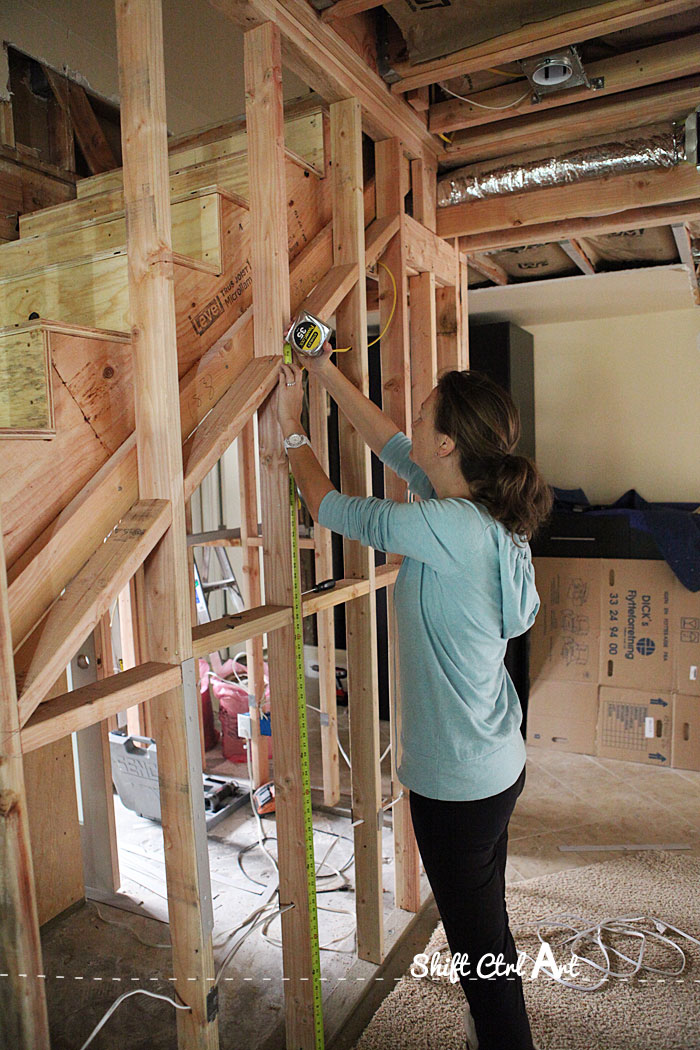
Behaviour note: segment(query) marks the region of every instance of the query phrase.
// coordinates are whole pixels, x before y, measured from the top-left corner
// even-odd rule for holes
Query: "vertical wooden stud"
[[[241,499],[241,538],[243,557],[243,575],[246,604],[250,608],[262,605],[262,592],[259,547],[250,545],[248,540],[258,535],[258,509],[254,423],[252,419],[244,428],[238,440],[239,479]],[[269,749],[268,738],[261,736],[259,718],[263,711],[263,702],[265,690],[263,650],[263,637],[257,637],[246,642],[248,682],[251,712],[251,751],[254,788],[270,780]]]
[[[43,979],[36,978],[43,969],[28,818],[15,681],[4,550],[0,523],[0,899],[0,959],[7,976],[0,979],[0,1044],[20,1050],[49,1050],[49,1032]]]
[[[421,405],[435,386],[437,379],[436,287],[434,273],[425,272],[409,278],[410,310],[410,343],[412,412],[414,419],[420,410]]]
[[[340,799],[339,751],[337,737],[337,700],[336,696],[334,611],[329,609],[317,613],[318,664],[319,670],[319,704],[321,711],[321,735],[324,805],[336,806]],[[328,398],[325,390],[314,376],[309,375],[309,401],[310,431],[315,453],[324,471],[328,474],[329,460],[327,412]],[[314,540],[316,583],[333,577],[332,534],[317,523],[314,527]]]
[[[458,238],[456,244],[458,255],[458,291],[459,297],[458,350],[458,359],[457,368],[461,370],[469,370],[469,321],[468,298],[468,269],[465,256],[460,254],[458,250]]]
[[[279,353],[290,312],[287,233],[287,208],[284,151],[280,30],[268,22],[244,34],[244,52],[250,195],[251,258],[253,279],[254,343],[256,357]],[[300,729],[296,690],[294,628],[285,626],[270,635],[268,648],[274,746],[280,904],[294,906],[281,916],[287,1045],[298,1050],[310,1050],[315,1046],[311,932],[309,924],[309,898],[304,841],[304,802],[300,753]],[[265,596],[268,603],[291,606],[293,601],[288,465],[276,416],[273,397],[261,406],[258,417],[261,503],[264,542]]]
[[[396,314],[381,343],[383,407],[400,429],[410,436],[412,418],[410,360],[407,308],[408,285],[405,270],[405,253],[402,229],[388,247],[384,260],[394,274],[397,290]],[[395,901],[400,908],[416,912],[420,906],[420,860],[411,819],[408,793],[403,791],[396,773],[397,756],[391,748],[392,798],[400,798],[392,808],[394,839],[395,878]],[[404,214],[404,200],[396,175],[402,162],[403,152],[399,139],[392,139],[377,143],[375,149],[377,218]],[[398,683],[394,680],[393,667],[398,662],[391,654],[398,656],[398,640],[395,634],[393,608],[393,587],[387,590],[389,621],[389,645],[391,740],[399,740],[400,705],[397,699]],[[393,299],[393,289],[380,267],[380,324],[382,331],[388,319]],[[406,484],[391,471],[385,470],[385,494],[388,499],[405,500]],[[417,198],[424,206],[427,193],[421,193]],[[428,178],[423,168],[412,171]],[[401,560],[389,554],[388,561]],[[420,217],[425,219],[425,206]]]
[[[157,745],[173,967],[178,995],[191,1009],[177,1011],[178,1041],[182,1050],[217,1050],[218,1033],[212,985],[214,970],[211,931],[213,925],[199,747],[196,737],[196,697],[186,542],[170,209],[161,0],[116,0],[122,141],[139,487],[140,497],[169,499],[173,523],[143,567],[147,631],[144,656],[148,659],[183,665],[183,685],[151,701],[151,716]]]
[[[382,819],[379,756],[379,732],[375,594],[372,586],[369,593],[346,604],[346,612],[353,821],[363,821],[354,828],[358,957],[376,963],[382,962],[384,951],[381,831]],[[364,257],[364,230],[361,107],[355,98],[331,105],[331,128],[334,265],[359,264],[362,272]],[[338,367],[367,396],[369,388],[365,281],[360,280],[336,310],[337,339],[340,345],[353,347],[351,352],[340,355]],[[371,452],[341,412],[339,427],[342,490],[348,495],[371,496]],[[345,577],[374,579],[374,552],[354,541],[344,540]]]

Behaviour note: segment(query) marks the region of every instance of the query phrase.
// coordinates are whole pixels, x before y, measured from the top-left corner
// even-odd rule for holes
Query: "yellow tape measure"
[[[316,890],[316,877],[314,852],[309,749],[306,704],[303,643],[302,599],[298,547],[297,496],[295,481],[290,468],[289,475],[289,504],[292,539],[293,615],[301,766],[305,852],[308,893],[308,905],[311,951],[315,1043],[316,1050],[323,1050],[324,1042],[320,956]],[[288,364],[292,362],[292,350],[288,343],[284,343],[284,361]]]

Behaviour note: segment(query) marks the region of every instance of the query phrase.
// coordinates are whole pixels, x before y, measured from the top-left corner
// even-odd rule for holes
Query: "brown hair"
[[[551,490],[530,458],[512,454],[520,436],[520,416],[511,396],[486,375],[475,371],[454,371],[443,374],[438,381],[434,422],[436,430],[455,440],[461,472],[469,484],[472,500],[484,505],[494,518],[502,522],[514,536],[524,536],[529,541],[551,511],[553,499]]]

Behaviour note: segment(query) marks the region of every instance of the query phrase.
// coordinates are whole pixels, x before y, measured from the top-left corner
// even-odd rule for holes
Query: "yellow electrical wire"
[[[393,301],[391,311],[388,319],[380,335],[368,344],[368,349],[380,341],[386,333],[393,319],[397,303],[397,288],[395,278],[390,268],[380,261],[378,261],[378,265],[385,269],[389,275],[392,283],[393,291]],[[336,348],[336,352],[346,352],[352,349],[351,346],[346,348]]]
[[[522,79],[522,74],[517,74],[494,67],[487,67],[487,71],[506,76],[510,77],[514,79]]]

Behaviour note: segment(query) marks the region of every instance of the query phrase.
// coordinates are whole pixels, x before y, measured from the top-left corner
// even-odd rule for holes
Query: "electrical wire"
[[[522,74],[514,73],[500,69],[496,67],[487,67],[487,71],[495,73],[509,77],[515,79],[522,79]]]
[[[132,934],[140,943],[148,947],[156,949],[168,949],[172,947],[171,942],[160,944],[153,943],[142,938],[137,930],[128,924],[109,919],[102,914],[98,906],[93,902],[97,914],[101,921],[105,923],[125,930]]]
[[[173,999],[165,995],[148,990],[147,989],[134,989],[121,995],[111,1006],[87,1039],[82,1045],[80,1050],[85,1050],[93,1040],[119,1006],[128,998],[135,995],[144,995],[165,1001],[169,1003],[178,1010],[192,1010],[187,1004],[178,1003]]]
[[[383,329],[377,337],[368,344],[368,349],[380,341],[386,333],[393,319],[397,303],[397,287],[394,275],[390,268],[380,261],[378,261],[378,265],[382,267],[389,275],[392,283],[393,291],[393,302],[389,317]],[[336,348],[335,352],[346,352],[352,349],[351,346],[346,348]]]
[[[597,923],[589,924],[590,920],[574,914],[560,913],[522,922],[510,928],[513,934],[531,932],[533,927],[541,945],[546,943],[552,950],[571,943],[571,958],[569,966],[580,962],[603,975],[595,984],[576,984],[553,973],[544,965],[540,972],[573,991],[592,992],[599,990],[610,978],[628,979],[644,971],[663,975],[668,978],[677,977],[685,970],[687,959],[681,947],[670,937],[664,935],[670,930],[700,947],[700,940],[669,923],[654,916],[623,916],[607,918]],[[648,938],[661,942],[681,956],[682,961],[677,969],[659,968],[643,961]],[[636,959],[611,945],[603,943],[603,934],[631,937],[640,941],[640,950]],[[605,966],[579,953],[587,942],[599,949],[605,960]],[[630,964],[633,969],[626,971],[616,971],[611,967],[610,953]],[[556,942],[551,941],[551,931],[557,929],[573,931],[572,935]],[[519,947],[519,954],[535,964],[536,959]],[[634,924],[653,924],[655,929],[637,928]],[[446,943],[435,950],[442,951],[449,947]],[[542,936],[543,929],[549,932],[547,937]]]
[[[463,96],[452,91],[441,83],[440,84],[441,89],[453,97],[472,105],[485,110],[500,111],[511,109],[518,105],[527,97],[531,94],[530,90],[527,91],[515,101],[506,105],[500,105],[496,106],[483,104],[471,98]]]

